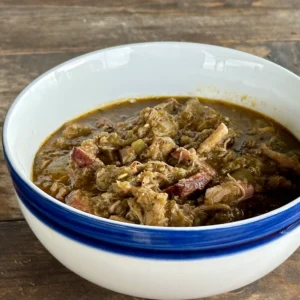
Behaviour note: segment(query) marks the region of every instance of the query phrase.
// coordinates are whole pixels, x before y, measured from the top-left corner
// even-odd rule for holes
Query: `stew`
[[[199,226],[225,223],[250,218],[274,210],[297,198],[300,194],[300,143],[284,128],[272,120],[256,112],[227,103],[194,98],[178,98],[155,98],[129,101],[93,111],[65,124],[45,141],[36,155],[33,167],[33,181],[41,189],[58,200],[79,210],[105,218],[123,222],[155,226]]]

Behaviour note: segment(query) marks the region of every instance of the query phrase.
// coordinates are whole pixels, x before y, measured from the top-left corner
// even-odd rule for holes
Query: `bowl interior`
[[[118,100],[131,97],[158,96],[166,95],[177,96],[181,95],[205,97],[224,100],[257,110],[275,119],[300,138],[300,123],[298,113],[300,109],[300,102],[298,98],[300,94],[300,81],[298,77],[290,72],[274,64],[260,58],[234,50],[214,46],[185,43],[147,43],[145,44],[127,45],[103,50],[82,56],[65,63],[49,71],[37,79],[22,92],[11,107],[6,120],[4,130],[4,143],[9,160],[17,172],[24,178],[30,179],[33,159],[37,150],[46,137],[65,122],[83,113],[114,100]]]

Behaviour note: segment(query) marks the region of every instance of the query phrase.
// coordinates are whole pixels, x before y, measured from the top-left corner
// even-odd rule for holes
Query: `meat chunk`
[[[299,161],[296,156],[290,157],[286,155],[272,150],[265,145],[267,144],[262,144],[261,147],[262,151],[264,155],[278,163],[281,168],[283,168],[290,169],[294,171],[299,175],[300,175],[300,165]]]
[[[171,114],[177,113],[178,110],[180,106],[180,104],[175,98],[171,98],[167,100],[154,107],[157,110],[164,110]]]
[[[89,139],[82,142],[81,146],[77,147],[74,147],[72,151],[71,152],[71,158],[74,163],[79,167],[86,167],[90,166],[95,162],[97,157],[96,156],[98,152],[98,148],[93,139]]]
[[[194,217],[194,213],[193,208],[189,205],[179,205],[173,200],[172,200],[167,203],[167,214],[169,221],[169,226],[180,227],[184,227],[191,226],[193,225]]]
[[[90,200],[89,194],[88,193],[81,190],[74,190],[76,191],[72,191],[65,199],[66,204],[72,207],[87,213],[91,213]]]
[[[182,168],[173,167],[169,165],[164,162],[158,161],[150,161],[146,163],[138,165],[137,168],[139,172],[146,171],[153,173],[152,176],[146,177],[151,178],[149,177],[155,178],[159,184],[164,183],[164,187],[174,183],[183,178],[189,175],[189,171]],[[136,178],[143,178],[145,177],[141,174],[142,176]]]
[[[130,182],[126,181],[118,181],[117,179],[116,183],[114,183],[110,186],[113,187],[109,190],[111,190],[117,194],[124,197],[125,196],[129,196],[127,195],[132,194],[132,191],[134,187]]]
[[[216,171],[209,165],[205,162],[205,158],[199,156],[194,148],[187,150],[183,148],[179,148],[172,152],[172,156],[177,159],[178,159],[178,163],[183,163],[188,167],[187,169],[187,173],[190,174],[194,174],[198,172],[199,171],[203,171],[207,173],[212,177],[216,176]]]
[[[55,197],[57,199],[60,201],[64,201],[65,198],[69,192],[69,189],[65,187],[61,187]]]
[[[171,155],[176,159],[178,160],[178,163],[183,162],[190,162],[192,159],[192,155],[190,151],[184,148],[181,148],[181,147],[174,150]]]
[[[207,173],[208,175],[212,177],[212,178],[216,176],[217,174],[216,170],[207,163],[201,158],[198,156],[195,150],[196,149],[190,149],[190,151],[192,155],[192,163],[189,168],[191,172],[199,171]]]
[[[132,200],[131,203],[128,203],[129,205],[139,216],[141,224],[153,226],[167,226],[168,222],[166,215],[166,207],[168,195],[165,193],[158,193],[148,188],[139,188],[134,190],[134,195],[136,198],[136,200]],[[136,205],[134,207],[133,202],[136,201]]]
[[[197,124],[196,130],[201,132],[202,131],[206,129],[209,129],[216,128],[217,125],[220,124],[220,123],[223,118],[218,111],[217,111],[211,107],[207,106],[204,106],[204,115],[201,116],[201,118]]]
[[[58,148],[64,150],[72,148],[72,144],[71,141],[70,141],[64,137],[59,137],[53,141],[53,145]]]
[[[225,137],[228,133],[229,132],[227,126],[223,123],[221,123],[213,133],[201,144],[200,145],[197,151],[199,152],[197,153],[203,153],[212,151],[218,143],[220,143]]]
[[[116,184],[118,180],[128,180],[132,178],[135,178],[135,176],[138,172],[138,167],[139,165],[135,162],[133,162],[133,163],[127,166],[118,167],[114,165],[106,165],[108,166],[98,168],[98,169],[96,173],[96,184],[97,188],[101,191],[107,191],[115,182]]]
[[[85,185],[89,185],[95,182],[95,173],[98,168],[104,165],[102,161],[95,156],[98,152],[98,147],[95,145],[94,140],[90,139],[85,141],[78,147],[74,147],[71,153],[71,161],[67,168],[67,171],[71,180],[72,187],[79,188]]]
[[[118,169],[116,166],[112,165],[108,165],[108,166],[99,169],[96,174],[96,184],[97,188],[101,191],[107,191],[113,182],[117,182],[116,181],[118,174]]]
[[[178,130],[178,125],[175,118],[170,114],[164,110],[157,110],[153,108],[149,114],[149,116],[147,122],[151,127],[153,134],[158,137],[173,137],[177,134]]]
[[[76,123],[69,125],[64,129],[62,133],[63,137],[68,138],[66,139],[71,139],[82,136],[86,136],[90,134],[91,132],[91,128],[86,126],[81,125]]]
[[[154,160],[164,161],[172,150],[176,147],[176,145],[174,141],[169,137],[156,137],[150,146],[147,152],[146,156],[147,156]]]
[[[205,197],[205,205],[213,205],[219,203],[224,203],[229,204],[234,202],[238,202],[252,197],[254,193],[254,189],[251,184],[247,184],[237,181],[229,181],[213,187],[206,190]]]
[[[134,197],[126,199],[129,207],[129,210],[126,215],[126,218],[135,223],[153,226],[167,226],[168,220],[166,216],[166,207],[168,195],[166,193],[156,192],[151,189],[147,187],[135,187],[133,185],[131,190]]]
[[[119,151],[121,158],[122,164],[125,164],[123,165],[133,162],[137,157],[137,155],[133,147],[129,146],[126,147],[120,150]]]
[[[211,135],[214,131],[215,130],[211,128],[209,129],[205,129],[200,132],[199,131],[189,130],[183,129],[185,130],[181,130],[180,134],[179,143],[180,146],[184,146],[186,149],[193,148],[198,148],[200,143],[201,143]]]
[[[96,122],[96,126],[101,129],[106,131],[110,131],[114,129],[114,123],[109,119],[105,117],[103,117],[98,121]]]
[[[56,199],[60,201],[64,201],[65,196],[69,193],[69,189],[62,183],[55,181],[51,186],[50,191],[51,195],[55,197]]]
[[[96,158],[92,155],[85,151],[80,147],[74,147],[71,153],[71,158],[78,167],[87,167],[93,164],[94,163]]]
[[[187,101],[182,110],[179,116],[178,120],[180,128],[189,128],[196,129],[199,122],[205,112],[204,106],[202,105],[198,99],[194,98],[192,98]]]
[[[79,167],[74,164],[76,163],[70,163],[68,167],[67,166],[67,171],[70,179],[72,188],[78,189],[83,187],[86,186],[91,186],[95,185],[95,173],[97,169],[97,163],[95,163],[87,167]]]
[[[120,199],[119,195],[115,195],[117,194],[110,192],[106,192],[91,198],[90,203],[94,203],[94,213],[98,216],[106,218],[108,218],[113,214],[115,214],[115,210],[117,212],[119,207],[123,206],[122,203],[122,199]],[[119,212],[123,217],[123,214],[120,210]]]
[[[115,132],[109,133],[105,132],[101,132],[100,134],[96,136],[97,142],[98,147],[102,150],[117,150],[125,146],[125,142],[123,138],[117,133]]]
[[[206,186],[212,179],[212,177],[209,173],[205,171],[202,171],[188,178],[179,180],[179,182],[165,189],[165,192],[168,193],[170,197],[179,196],[177,197],[184,198],[188,196],[196,191],[203,190]]]

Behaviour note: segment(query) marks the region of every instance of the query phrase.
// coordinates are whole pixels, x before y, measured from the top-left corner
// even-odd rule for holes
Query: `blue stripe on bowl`
[[[117,244],[112,244],[108,242],[101,240],[85,236],[79,232],[75,232],[65,227],[61,226],[61,224],[54,222],[53,219],[43,216],[23,198],[21,201],[38,219],[55,231],[65,236],[83,244],[106,251],[118,254],[150,259],[171,260],[183,260],[202,259],[213,258],[228,255],[230,255],[255,248],[263,245],[279,238],[283,232],[286,234],[292,231],[300,225],[300,221],[297,222],[288,227],[284,230],[271,235],[261,240],[258,240],[247,244],[243,244],[231,247],[217,249],[189,250],[174,251],[162,250],[155,250],[129,247]]]
[[[180,230],[172,230],[172,228],[146,228],[142,226],[129,226],[125,224],[110,222],[100,218],[92,218],[64,207],[55,202],[48,199],[31,188],[15,171],[5,155],[10,173],[18,196],[27,208],[40,220],[56,231],[79,242],[111,252],[134,256],[161,259],[188,259],[214,257],[222,255],[227,255],[257,247],[274,240],[290,232],[300,225],[300,203],[279,213],[257,221],[232,227],[207,229],[191,230],[187,228]]]

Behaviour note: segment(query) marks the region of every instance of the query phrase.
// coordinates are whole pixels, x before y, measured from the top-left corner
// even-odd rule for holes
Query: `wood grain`
[[[34,79],[49,69],[62,62],[82,53],[57,53],[59,54],[37,55],[5,56],[0,56],[0,129],[1,131],[0,135],[1,139],[0,144],[0,194],[1,198],[0,213],[0,220],[9,220],[22,218],[22,216],[16,201],[11,182],[4,160],[2,146],[2,129],[4,118],[9,107],[20,91]]]
[[[109,300],[134,300],[135,298],[115,293],[94,285],[82,279],[62,266],[58,261],[49,254],[33,235],[26,223],[23,221],[13,222],[0,222],[0,294],[0,299],[11,300],[19,299],[26,300],[45,300],[58,299],[71,300],[75,299],[86,300],[94,299]],[[213,297],[207,298],[205,300],[263,300],[267,299],[274,300],[297,300],[300,293],[300,251],[298,251],[284,264],[262,279],[237,291]]]
[[[279,64],[300,75],[300,0],[150,0],[85,0],[0,0],[0,124],[1,136],[4,118],[9,106],[21,90],[35,78],[47,70],[64,61],[90,51],[120,44],[151,41],[184,41],[206,43],[227,46],[251,53],[268,59]],[[22,216],[16,202],[12,186],[5,164],[1,146],[0,154],[0,299],[7,300],[23,299],[27,300],[76,299],[133,300],[134,298],[118,294],[96,286],[82,279],[65,268],[46,251],[33,235],[25,222],[20,220]],[[300,298],[300,249],[294,255],[272,273],[258,281],[238,291],[205,299],[208,300],[296,300]]]
[[[1,0],[1,6],[11,6],[15,7],[19,6],[36,7],[42,7],[53,6],[57,7],[64,6],[100,6],[110,11],[121,11],[125,9],[144,10],[152,11],[155,9],[160,9],[160,11],[170,10],[174,11],[175,10],[202,8],[212,8],[219,7],[223,8],[238,7],[244,7],[273,8],[299,8],[300,4],[298,0],[286,0],[284,1],[276,0],[205,0],[197,1],[199,0],[163,0],[165,1],[157,0],[146,1],[144,0],[132,0],[128,1],[120,0],[116,0],[112,1],[108,0],[90,0],[86,1],[76,0],[33,0],[29,1],[25,0]]]
[[[240,44],[256,45],[276,41],[298,41],[300,37],[300,25],[298,21],[300,16],[300,4],[294,4],[291,9],[276,7],[263,6],[263,1],[258,7],[253,4],[260,4],[254,1],[203,1],[161,1],[121,2],[107,1],[99,2],[93,1],[87,6],[88,1],[83,5],[66,5],[44,4],[41,0],[33,7],[27,5],[2,5],[0,12],[0,23],[1,33],[0,54],[52,53],[57,52],[85,52],[122,43],[167,40],[189,41],[232,46]]]

